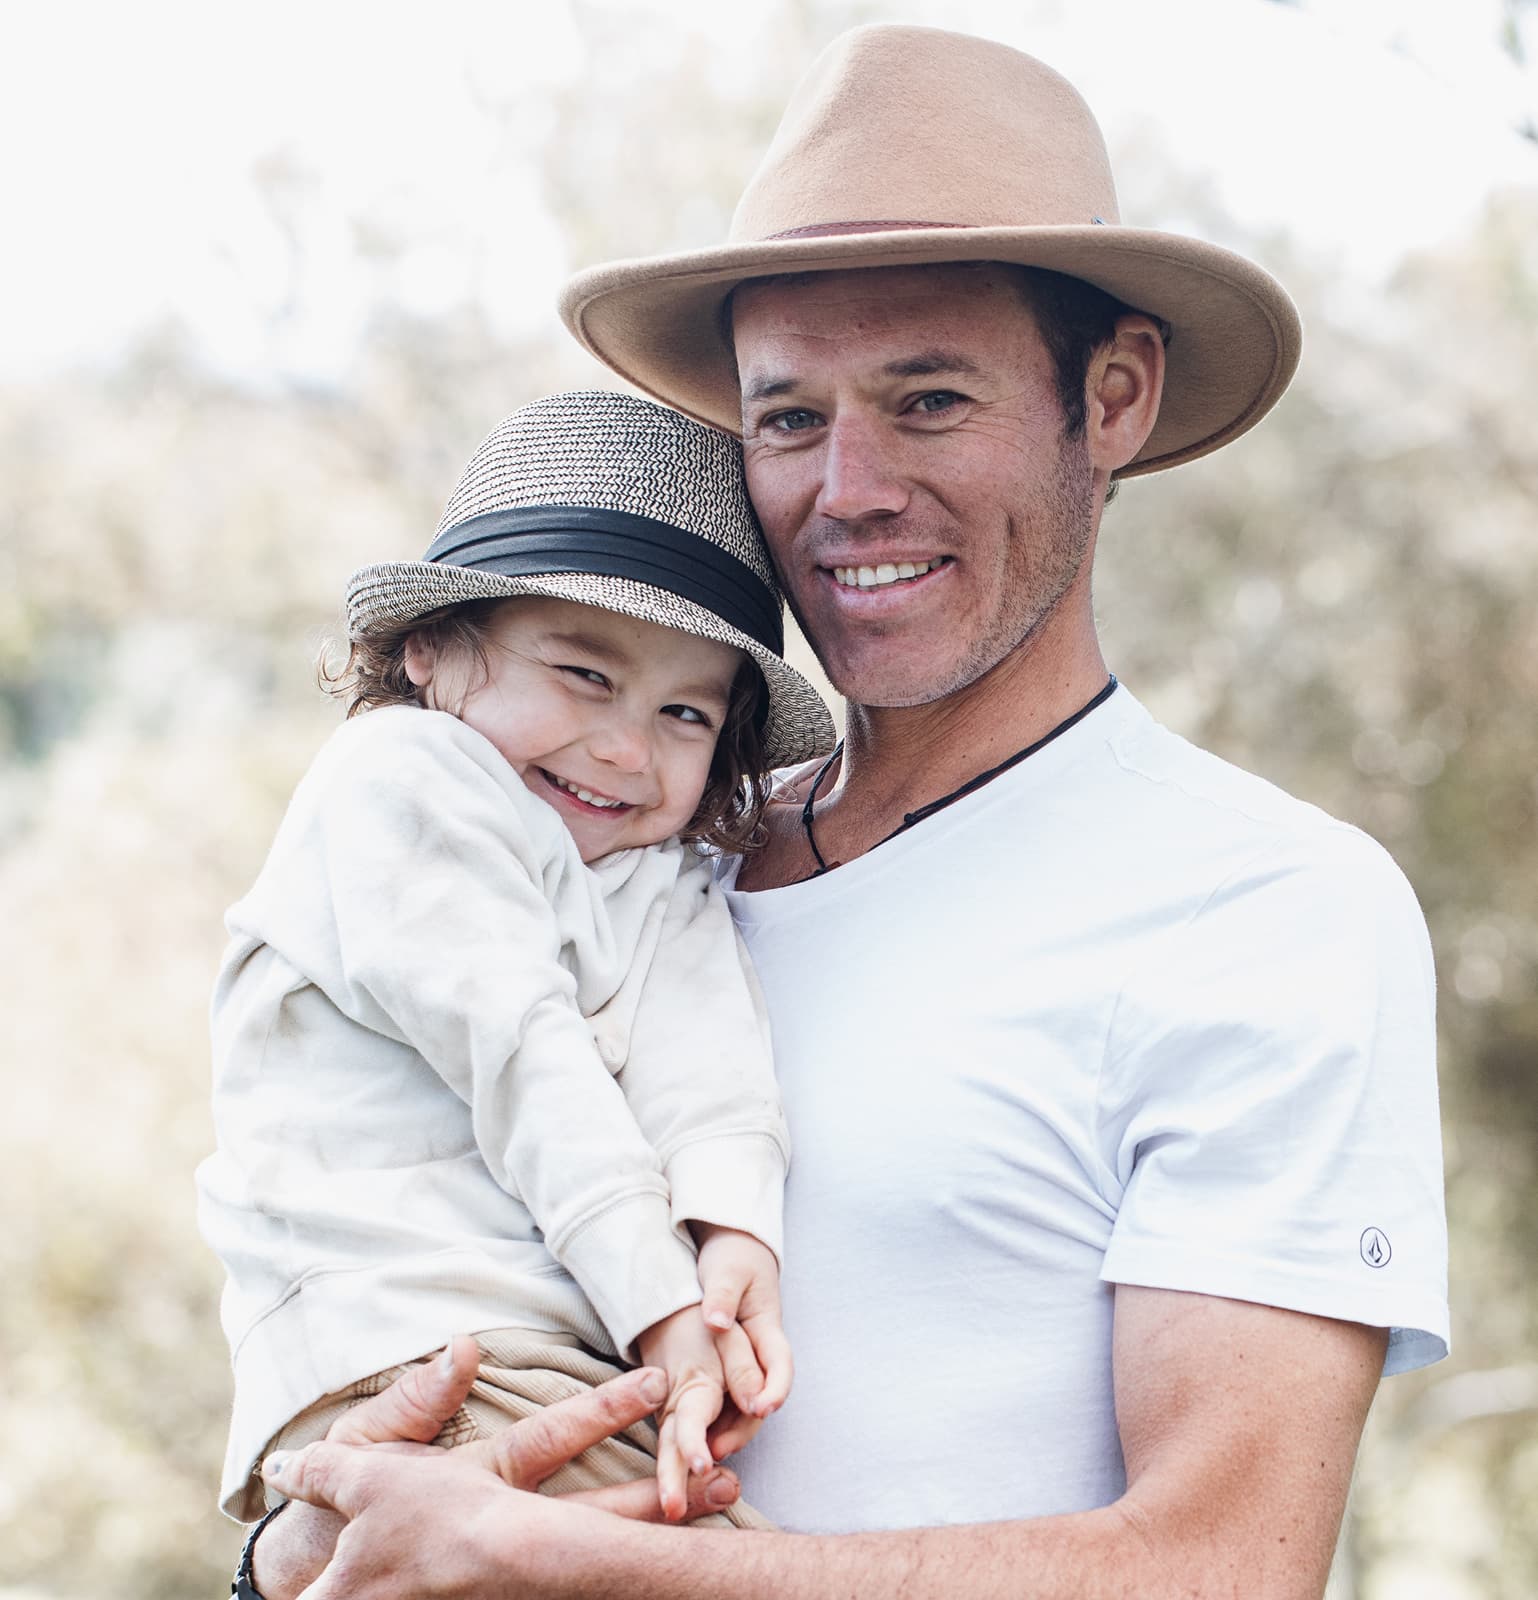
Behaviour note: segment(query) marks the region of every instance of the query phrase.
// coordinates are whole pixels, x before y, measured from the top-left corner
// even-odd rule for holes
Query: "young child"
[[[585,393],[540,400],[505,419],[470,461],[424,561],[365,568],[347,595],[350,658],[334,689],[350,696],[347,718],[300,784],[254,888],[227,916],[230,940],[213,998],[217,1152],[199,1168],[200,1226],[230,1275],[221,1311],[234,1356],[235,1398],[221,1505],[245,1521],[262,1512],[261,1458],[322,1436],[336,1415],[459,1332],[477,1333],[483,1358],[476,1390],[440,1442],[478,1438],[637,1359],[669,1372],[660,1439],[634,1428],[546,1485],[552,1490],[634,1478],[656,1468],[664,1511],[682,1515],[687,1475],[741,1444],[786,1395],[791,1364],[778,1313],[779,1210],[786,1151],[761,1001],[713,877],[710,851],[751,845],[770,769],[829,749],[832,720],[813,688],[783,660],[779,599],[746,494],[735,440],[657,405],[617,394]],[[762,1525],[740,1506],[729,1520]]]

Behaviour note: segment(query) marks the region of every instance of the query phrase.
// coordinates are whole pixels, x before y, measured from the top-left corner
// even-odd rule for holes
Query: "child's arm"
[[[696,857],[681,870],[630,1029],[626,1063],[618,1079],[640,1127],[661,1159],[670,1189],[675,1225],[707,1224],[751,1234],[778,1256],[782,1239],[781,1206],[789,1144],[774,1076],[766,1011],[758,986],[708,861]]]
[[[555,856],[543,812],[491,746],[462,724],[432,712],[402,711],[393,730],[373,723],[391,712],[370,712],[357,732],[370,734],[343,776],[330,786],[315,830],[321,848],[309,868],[331,891],[338,976],[330,991],[334,1002],[366,1027],[412,1047],[466,1105],[479,1153],[497,1183],[524,1203],[553,1253],[577,1280],[620,1352],[628,1356],[639,1331],[698,1298],[694,1252],[671,1218],[667,1180],[576,1004],[574,980],[560,959],[565,934],[545,889]],[[442,1123],[419,1136],[453,1153],[463,1125],[425,1101],[424,1116]]]

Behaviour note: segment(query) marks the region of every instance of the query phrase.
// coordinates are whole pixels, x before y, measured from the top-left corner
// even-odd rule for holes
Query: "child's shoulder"
[[[415,706],[394,705],[368,710],[347,719],[332,735],[316,759],[339,766],[380,764],[392,769],[403,761],[421,760],[454,761],[469,759],[480,765],[491,765],[486,756],[501,762],[501,758],[485,738],[449,713]]]
[[[304,784],[336,793],[378,795],[405,792],[421,799],[441,798],[456,787],[484,790],[490,785],[515,802],[533,801],[515,772],[486,738],[447,712],[408,706],[390,706],[363,712],[345,721],[319,751]]]

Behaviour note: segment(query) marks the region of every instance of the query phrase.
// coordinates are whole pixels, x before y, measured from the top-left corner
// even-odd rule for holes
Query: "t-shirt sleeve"
[[[1234,1298],[1391,1329],[1386,1374],[1428,1364],[1447,1352],[1446,1242],[1435,1060],[1434,975],[1424,920],[1409,885],[1385,853],[1361,833],[1338,827],[1270,851],[1231,874],[1126,983],[1113,1013],[1099,1093],[1100,1147],[1120,1202],[1102,1272],[1104,1280]]]

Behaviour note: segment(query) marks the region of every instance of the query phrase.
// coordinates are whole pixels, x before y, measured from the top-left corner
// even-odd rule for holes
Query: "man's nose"
[[[835,418],[829,425],[816,511],[831,520],[850,522],[902,512],[909,502],[909,487],[898,469],[897,452],[878,419],[848,414]]]

